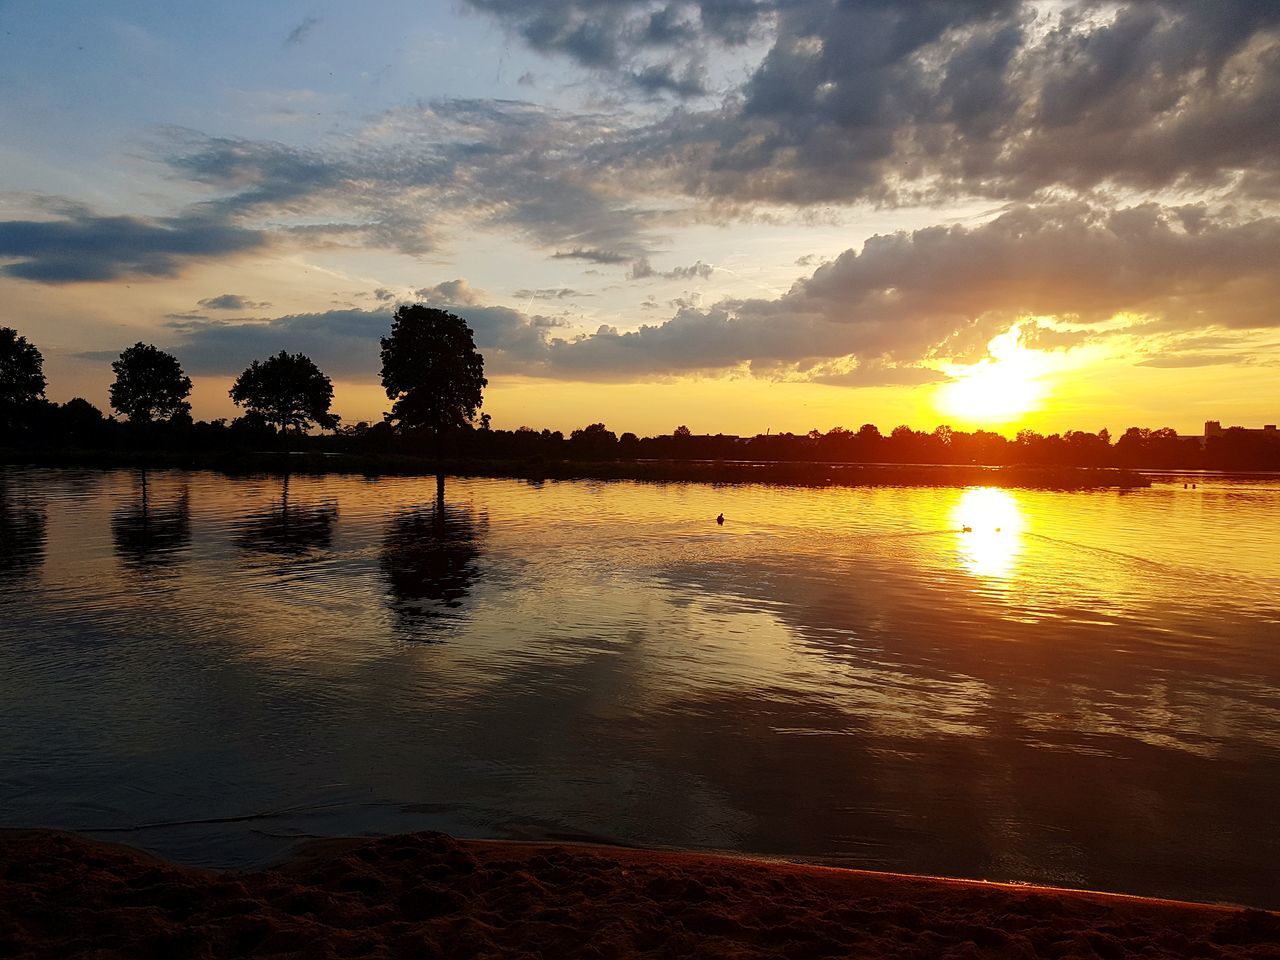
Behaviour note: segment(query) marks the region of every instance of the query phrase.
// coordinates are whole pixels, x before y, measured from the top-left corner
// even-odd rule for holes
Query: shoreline
[[[503,460],[453,459],[437,462],[428,458],[397,455],[372,456],[344,453],[266,451],[250,453],[167,451],[64,451],[0,451],[0,465],[11,466],[209,470],[230,475],[259,474],[355,474],[365,476],[432,476],[440,472],[450,476],[520,479],[531,481],[564,480],[629,481],[662,483],[755,484],[813,487],[857,487],[880,486],[943,487],[991,486],[1012,489],[1080,490],[1137,489],[1151,487],[1151,478],[1135,470],[1106,467],[1077,467],[829,463],[802,461],[606,460]]]
[[[630,958],[643,956],[752,957],[800,956],[937,957],[1280,957],[1280,914],[1260,910],[1054,888],[874,872],[743,856],[541,841],[458,840],[436,833],[311,840],[286,861],[259,872],[229,872],[178,866],[132,848],[57,830],[1,830],[0,835],[0,956],[191,957],[258,956],[517,956]]]

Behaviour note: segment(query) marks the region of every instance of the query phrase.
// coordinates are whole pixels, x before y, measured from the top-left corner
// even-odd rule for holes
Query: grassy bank
[[[1148,487],[1151,481],[1140,473],[1121,469],[1070,467],[882,464],[826,464],[806,462],[745,462],[657,460],[610,460],[606,461],[446,459],[442,461],[400,454],[370,455],[314,452],[124,451],[60,450],[56,451],[0,451],[0,463],[91,468],[207,469],[232,474],[289,472],[302,474],[353,473],[364,475],[431,475],[440,470],[450,475],[518,478],[532,480],[565,479],[621,480],[731,484],[749,483],[806,486],[993,486],[1009,488],[1076,490]]]

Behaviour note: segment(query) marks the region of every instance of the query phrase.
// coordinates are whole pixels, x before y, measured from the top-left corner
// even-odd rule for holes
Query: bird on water
[[[725,523],[725,519],[723,513],[720,513],[716,519],[716,523],[721,526]]]

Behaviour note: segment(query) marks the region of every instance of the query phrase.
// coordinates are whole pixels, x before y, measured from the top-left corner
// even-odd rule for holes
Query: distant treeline
[[[855,431],[837,427],[825,432],[767,434],[747,438],[725,435],[697,435],[680,426],[671,434],[646,437],[614,432],[598,422],[569,433],[524,427],[514,430],[491,429],[485,419],[480,426],[449,430],[441,447],[449,461],[642,461],[647,460],[921,464],[1066,467],[1118,467],[1144,469],[1280,470],[1280,443],[1256,432],[1230,429],[1204,443],[1198,438],[1179,437],[1172,429],[1130,428],[1114,440],[1105,429],[1094,433],[1075,431],[1046,435],[1023,429],[1012,439],[990,431],[966,432],[943,426],[927,433],[899,425],[886,435],[869,423]],[[281,451],[352,455],[373,460],[433,456],[436,443],[427,432],[397,430],[387,423],[356,423],[319,436],[280,430],[251,413],[232,420],[196,421],[180,416],[166,422],[137,424],[109,418],[87,401],[78,398],[62,404],[45,401],[29,409],[23,429],[9,431],[5,445],[14,451],[137,454],[162,451],[208,455]]]
[[[1044,435],[1024,429],[1012,439],[990,431],[963,432],[943,425],[929,433],[899,425],[886,435],[874,425],[753,436],[696,435],[683,425],[667,435],[641,437],[594,423],[572,431],[492,429],[488,414],[479,414],[484,386],[483,363],[466,322],[446,312],[417,305],[397,308],[389,336],[382,340],[382,381],[393,407],[383,422],[346,425],[330,409],[333,392],[329,378],[306,356],[283,352],[252,364],[233,382],[229,395],[245,412],[234,420],[193,421],[190,412],[190,382],[177,358],[143,342],[127,348],[112,365],[111,406],[123,419],[109,416],[81,397],[60,404],[46,399],[42,355],[14,329],[0,327],[0,445],[7,457],[111,463],[164,459],[169,462],[252,459],[254,454],[284,451],[343,456],[369,465],[484,461],[499,464],[576,462],[580,463],[684,461],[838,464],[908,464],[1165,469],[1280,470],[1280,444],[1275,433],[1230,428],[1208,439],[1181,437],[1172,429],[1130,428],[1114,440],[1107,430]]]

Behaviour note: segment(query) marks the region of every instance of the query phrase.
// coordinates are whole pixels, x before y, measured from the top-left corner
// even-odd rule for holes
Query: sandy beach
[[[122,957],[333,957],[629,957],[1106,958],[1139,957],[1280,958],[1280,915],[1263,911],[1050,889],[875,873],[735,857],[557,844],[462,841],[435,833],[315,842],[273,869],[249,873],[218,872],[178,866],[133,849],[58,831],[0,831],[0,957]]]

